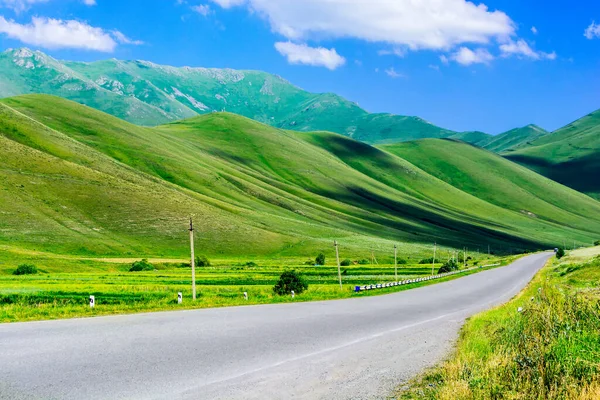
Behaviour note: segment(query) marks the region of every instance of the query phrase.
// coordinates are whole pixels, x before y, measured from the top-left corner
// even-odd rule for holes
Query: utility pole
[[[396,283],[398,281],[397,264],[397,246],[395,243],[394,248],[394,256],[395,274],[395,279]]]
[[[434,249],[432,265],[432,275],[434,275],[434,272],[436,257],[437,244],[438,243],[434,242]]]
[[[335,242],[334,240],[334,245],[336,253],[336,259],[338,270],[338,275],[340,287],[340,289],[343,289],[342,282],[341,270],[339,256],[339,252],[337,240]]]
[[[196,287],[195,270],[195,266],[194,243],[194,234],[193,221],[191,216],[190,218],[190,229],[189,227],[190,237],[191,258],[192,280],[192,290],[193,300],[195,301],[197,296],[196,295]]]
[[[463,267],[466,268],[466,262],[467,264],[466,257],[466,247],[464,247],[463,252]]]

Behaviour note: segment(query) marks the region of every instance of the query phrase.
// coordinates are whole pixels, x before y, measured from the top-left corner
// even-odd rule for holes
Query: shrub
[[[594,242],[594,246],[600,246],[600,240],[598,240]]]
[[[358,264],[361,265],[366,265],[370,264],[369,260],[365,259],[360,259],[362,260],[358,261]]]
[[[352,263],[353,262],[349,259],[343,259],[345,260],[341,261],[340,265],[343,266],[350,266]]]
[[[318,265],[325,265],[325,260],[326,262],[325,255],[323,253],[319,253],[315,260],[315,264]]]
[[[149,263],[147,259],[143,259],[140,261],[135,261],[132,265],[132,266],[129,271],[132,272],[149,271],[153,271],[154,267]]]
[[[252,261],[245,263],[244,266],[247,267],[253,268],[258,266],[259,265]]]
[[[397,262],[398,265],[404,265],[408,263],[409,262],[405,259],[398,259]]]
[[[212,265],[206,256],[196,256],[195,261],[195,265],[198,267],[209,267]]]
[[[429,258],[423,259],[419,261],[419,264],[432,264],[434,260],[433,261],[433,257]]]
[[[35,265],[29,264],[22,264],[17,267],[17,269],[12,273],[15,275],[28,275],[37,274],[38,272],[37,268]]]
[[[279,295],[286,295],[290,294],[292,290],[297,294],[301,294],[303,292],[308,289],[308,284],[298,272],[293,270],[289,271],[284,271],[281,275],[278,281],[273,288],[274,292]]]
[[[563,248],[559,248],[556,254],[557,259],[561,259],[565,254],[565,250]]]
[[[450,260],[443,264],[443,266],[438,270],[438,274],[446,273],[458,270],[458,265],[454,260]]]

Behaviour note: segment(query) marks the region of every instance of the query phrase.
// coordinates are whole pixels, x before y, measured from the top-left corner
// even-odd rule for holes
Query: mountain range
[[[226,111],[250,118],[273,127],[304,132],[325,131],[337,133],[372,145],[391,144],[426,138],[448,138],[463,141],[500,154],[548,177],[596,198],[600,198],[599,166],[600,153],[597,141],[597,112],[552,134],[533,124],[494,136],[481,132],[457,132],[436,126],[418,117],[369,113],[355,104],[333,93],[315,94],[304,91],[278,76],[259,71],[162,66],[146,61],[122,61],[114,59],[89,63],[60,61],[38,51],[23,48],[7,50],[0,54],[0,98],[32,93],[43,93],[59,96],[92,107],[137,125],[155,126],[210,113]]]

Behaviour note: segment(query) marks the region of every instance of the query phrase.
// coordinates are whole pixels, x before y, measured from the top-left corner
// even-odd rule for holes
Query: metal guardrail
[[[355,286],[355,292],[367,291],[406,285],[417,283],[444,278],[445,277],[463,273],[478,269],[489,267],[498,266],[502,264],[498,263],[497,264],[493,264],[475,267],[463,270],[459,270],[446,273],[423,277],[394,282],[378,284],[367,285],[361,286]]]

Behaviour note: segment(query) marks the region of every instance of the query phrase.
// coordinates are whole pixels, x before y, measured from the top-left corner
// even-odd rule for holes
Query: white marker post
[[[397,264],[397,246],[395,243],[394,248],[394,255],[395,273],[395,280],[397,283],[398,279]]]
[[[178,304],[182,304],[182,293],[180,292],[178,292]]]
[[[295,297],[295,293],[292,289],[291,294],[292,299],[296,298]]]
[[[245,292],[242,294],[244,295],[244,299],[247,300],[248,300],[248,294],[249,293]]]
[[[95,296],[91,295],[90,294],[89,300],[90,308],[94,308],[95,306]]]
[[[196,288],[195,269],[195,265],[194,242],[194,234],[193,221],[191,216],[190,218],[190,229],[189,227],[190,237],[191,258],[192,280],[192,295],[194,302],[197,298],[196,293]]]
[[[338,269],[338,273],[340,289],[343,289],[342,282],[341,270],[339,256],[338,244],[337,241],[334,241],[334,245],[336,253],[336,260]]]

